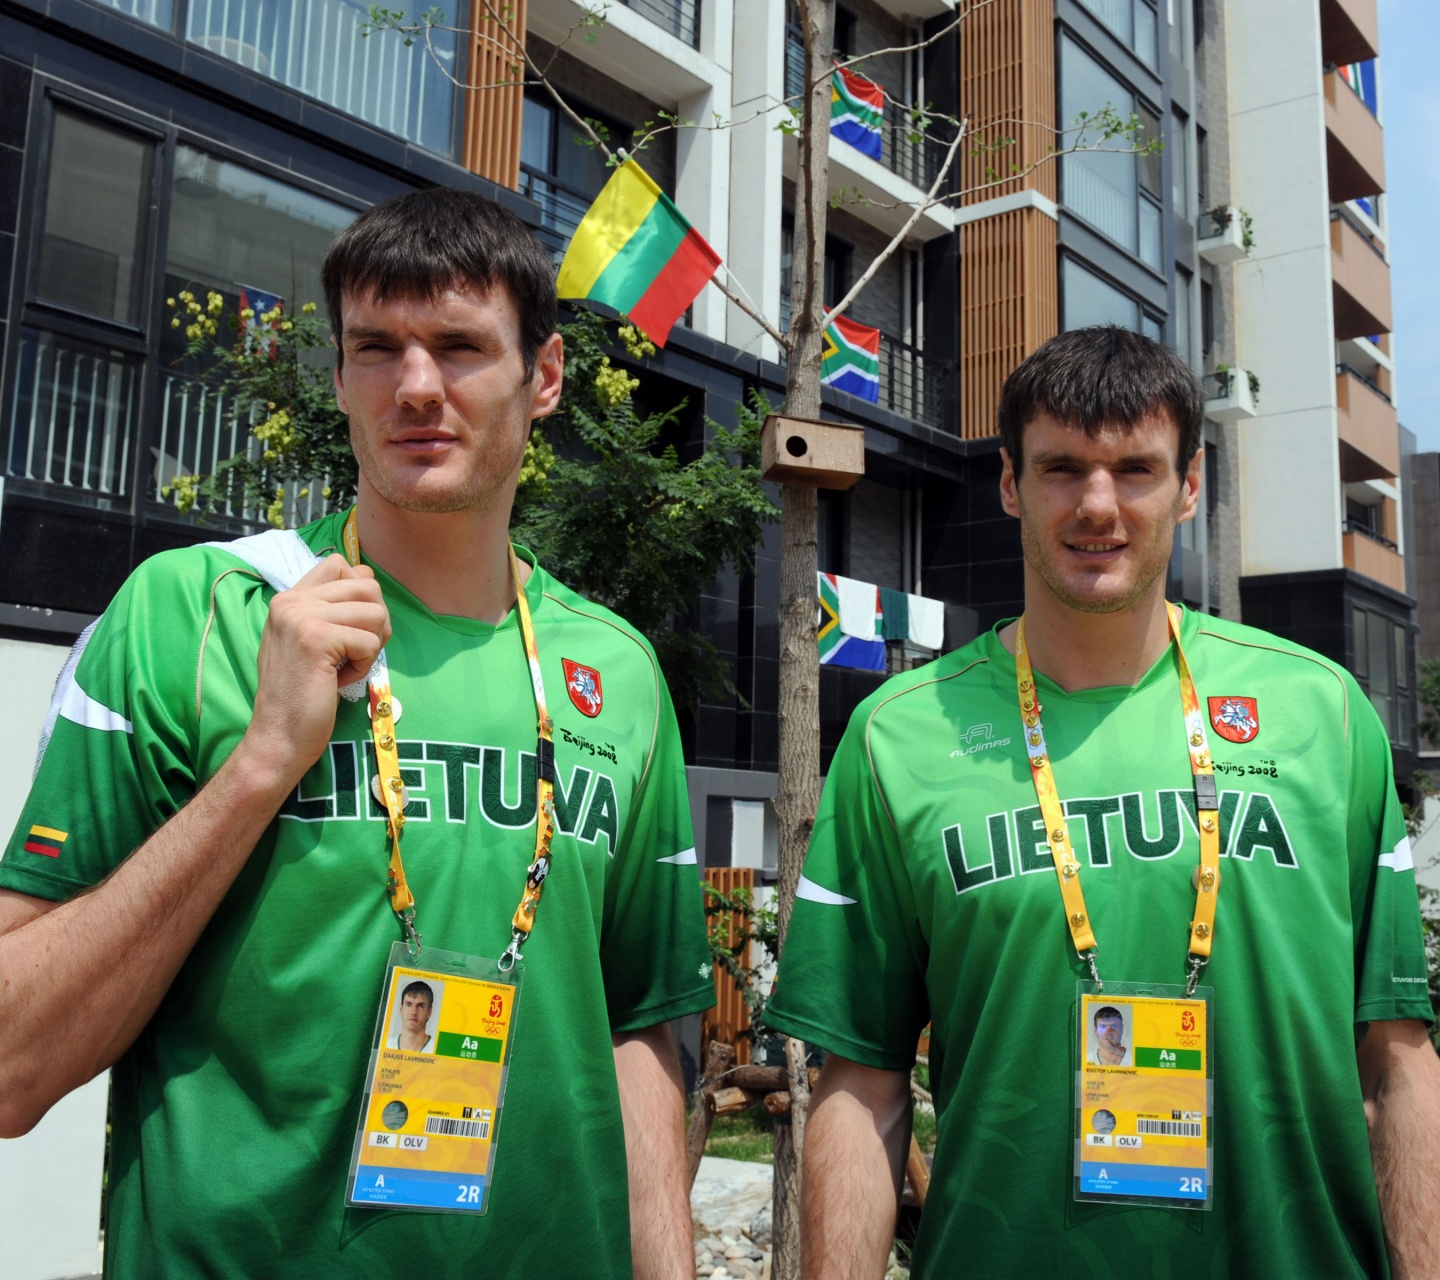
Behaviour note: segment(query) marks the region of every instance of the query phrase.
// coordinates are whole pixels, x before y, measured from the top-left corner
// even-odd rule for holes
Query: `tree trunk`
[[[791,484],[783,491],[780,635],[780,755],[776,807],[779,845],[778,932],[782,952],[804,857],[819,801],[819,666],[816,633],[817,490]],[[833,52],[834,0],[799,0],[805,43],[805,82],[808,88],[799,135],[793,255],[792,304],[785,407],[787,415],[818,419],[824,325],[823,296],[830,101],[829,69]],[[802,1045],[787,1040],[787,1068],[791,1097],[790,1123],[775,1126],[774,1275],[777,1280],[799,1280],[801,1159],[808,1092]]]

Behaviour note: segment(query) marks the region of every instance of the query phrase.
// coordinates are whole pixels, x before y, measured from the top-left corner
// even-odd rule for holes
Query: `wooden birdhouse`
[[[864,431],[862,426],[773,415],[767,416],[762,428],[762,476],[768,480],[834,490],[848,490],[864,473]]]

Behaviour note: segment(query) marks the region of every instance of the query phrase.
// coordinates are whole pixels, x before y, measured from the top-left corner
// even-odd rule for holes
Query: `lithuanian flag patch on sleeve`
[[[68,837],[67,832],[36,824],[32,826],[24,846],[24,850],[31,853],[54,858],[58,858]]]

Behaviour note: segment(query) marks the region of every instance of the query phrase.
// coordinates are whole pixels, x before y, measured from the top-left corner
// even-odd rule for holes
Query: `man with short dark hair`
[[[392,1046],[396,1050],[408,1052],[425,1052],[433,1037],[426,1029],[434,1010],[434,992],[429,984],[419,979],[408,983],[401,993],[400,1010],[401,1029],[394,1036]]]
[[[1042,346],[1009,377],[1001,397],[1002,505],[1022,523],[1025,612],[932,665],[894,678],[858,707],[829,771],[766,1023],[830,1050],[805,1133],[804,1270],[811,1280],[873,1280],[884,1273],[910,1128],[910,1073],[920,1029],[931,1022],[929,1080],[939,1127],[931,1181],[912,1258],[914,1277],[1159,1276],[1432,1277],[1440,1248],[1440,1069],[1423,1027],[1430,1017],[1412,863],[1383,727],[1351,675],[1311,652],[1257,630],[1166,606],[1164,576],[1177,525],[1193,516],[1200,492],[1202,396],[1194,375],[1172,352],[1120,328],[1070,332]],[[1087,1008],[1109,1018],[1120,995],[1131,1015],[1129,1062],[1086,1064]],[[994,750],[965,751],[977,725]]]
[[[360,470],[356,507],[297,530],[161,554],[137,569],[65,671],[32,793],[0,868],[0,1134],[25,1133],[61,1095],[114,1064],[106,1275],[383,1276],[429,1274],[676,1277],[694,1266],[684,1164],[682,1083],[667,1021],[709,1006],[712,994],[682,756],[669,694],[649,644],[620,618],[572,593],[508,540],[508,520],[531,422],[556,408],[563,366],[550,258],[516,218],[477,196],[437,189],[397,198],[364,213],[334,244],[322,272],[338,347],[335,386]],[[504,1102],[482,1216],[346,1208],[348,1176],[390,949],[399,940],[482,959],[523,953],[523,993],[511,1006]],[[457,1059],[499,1042],[500,994],[456,1024]],[[34,853],[24,834],[34,822],[67,833],[58,857]],[[486,1138],[498,1097],[461,1097],[484,1115],[451,1141]],[[564,726],[608,747],[604,764],[567,750]],[[399,1084],[385,1115],[422,1116],[424,1099]],[[581,706],[565,693],[572,669],[590,673],[597,695]],[[434,994],[410,991],[422,1035]],[[442,1018],[463,1007],[447,984]],[[479,1206],[474,1182],[454,1201]]]

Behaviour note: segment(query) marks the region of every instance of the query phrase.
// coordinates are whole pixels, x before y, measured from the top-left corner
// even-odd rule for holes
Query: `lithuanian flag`
[[[632,158],[617,167],[574,233],[560,269],[556,288],[561,298],[593,300],[612,306],[663,348],[671,328],[719,267],[721,258],[692,227],[667,196]]]
[[[58,858],[68,837],[67,832],[37,824],[31,827],[23,849],[28,852],[54,858]]]

